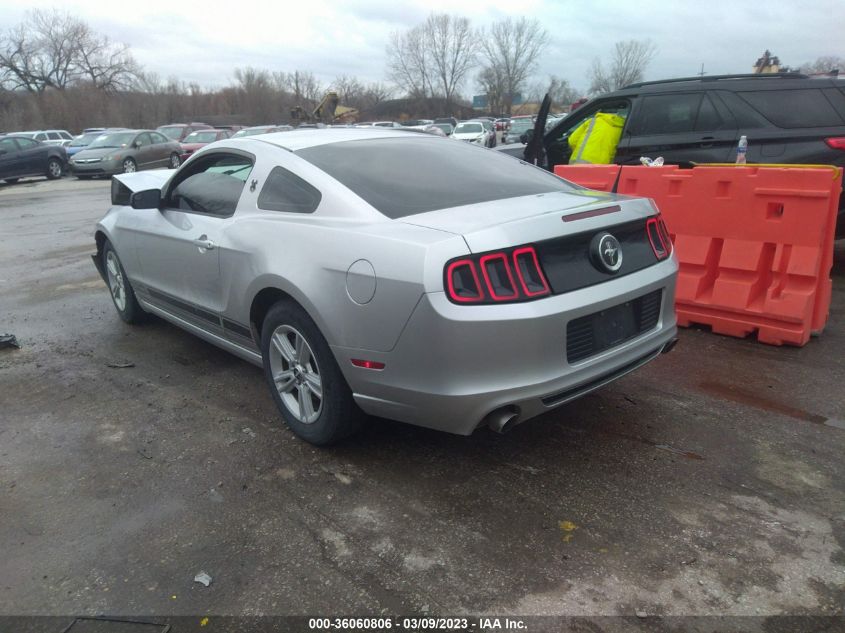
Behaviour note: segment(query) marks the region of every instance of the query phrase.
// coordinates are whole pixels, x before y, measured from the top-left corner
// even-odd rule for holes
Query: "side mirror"
[[[534,129],[530,129],[520,135],[520,139],[521,143],[526,144],[530,142],[533,138],[534,134]]]
[[[132,193],[130,197],[130,206],[134,209],[156,209],[160,208],[161,200],[161,189],[151,189]]]
[[[141,143],[137,141],[134,141],[132,144],[132,148],[135,149],[137,149],[141,147]]]

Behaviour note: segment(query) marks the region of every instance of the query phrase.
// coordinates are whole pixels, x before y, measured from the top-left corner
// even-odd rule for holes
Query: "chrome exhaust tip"
[[[495,410],[486,416],[487,425],[493,431],[499,434],[504,434],[511,430],[517,424],[519,417],[519,413],[515,406],[509,405]]]

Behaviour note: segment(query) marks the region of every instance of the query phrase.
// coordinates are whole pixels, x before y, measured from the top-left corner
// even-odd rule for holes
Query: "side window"
[[[35,148],[39,146],[39,143],[31,139],[27,138],[16,138],[20,150],[30,150]]]
[[[72,140],[73,138],[71,134],[65,131],[60,131],[62,132],[59,132],[60,137],[65,140]]]
[[[44,133],[38,133],[40,134],[36,134],[34,138],[37,140],[42,141],[48,140],[47,139],[47,135]]]
[[[142,133],[136,137],[135,142],[141,147],[145,147],[151,145],[152,141],[149,133]]]
[[[257,204],[258,208],[265,210],[299,213],[311,213],[315,211],[321,200],[321,195],[320,191],[293,173],[281,167],[275,167],[270,173],[259,195]]]
[[[0,150],[3,150],[9,154],[18,152],[18,148],[16,144],[14,139],[10,138],[0,138]]]
[[[695,121],[702,98],[702,93],[655,95],[644,97],[639,109],[639,114],[633,132],[639,135],[651,135],[688,132],[693,131]]]
[[[197,160],[186,170],[181,170],[170,187],[165,199],[166,206],[186,211],[202,213],[223,217],[231,216],[235,211],[243,188],[253,166],[253,159],[240,154],[215,153]]]
[[[156,132],[152,132],[148,134],[151,137],[153,144],[158,144],[170,142],[168,138],[161,134]]]
[[[787,128],[797,128],[839,126],[843,124],[843,120],[820,89],[799,89],[797,90],[762,90],[754,92],[739,92],[739,96],[772,123],[778,127]]]
[[[711,99],[705,94],[700,106],[695,126],[695,131],[713,131],[732,127],[720,115]]]
[[[765,118],[756,111],[748,104],[732,92],[721,90],[715,93],[716,98],[721,100],[725,106],[727,106],[736,120],[737,127],[741,129],[748,129],[766,127],[769,125]]]

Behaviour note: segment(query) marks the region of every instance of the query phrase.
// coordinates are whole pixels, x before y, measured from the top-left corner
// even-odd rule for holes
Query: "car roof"
[[[680,78],[636,83],[606,94],[600,97],[628,96],[636,94],[677,92],[681,91],[710,90],[742,91],[810,88],[845,87],[845,80],[828,77],[811,77],[795,73],[772,73],[752,75],[726,75]]]
[[[343,128],[301,129],[238,139],[234,141],[253,141],[269,143],[284,149],[295,151],[311,147],[354,140],[364,140],[388,138],[437,138],[436,136],[425,134],[417,134],[412,130],[405,130],[398,128]]]

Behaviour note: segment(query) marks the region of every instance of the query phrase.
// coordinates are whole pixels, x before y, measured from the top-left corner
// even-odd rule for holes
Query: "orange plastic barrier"
[[[600,191],[609,192],[614,190],[621,166],[612,164],[610,165],[554,165],[554,174],[584,187]]]
[[[756,331],[758,340],[765,343],[804,345],[813,333],[820,333],[828,318],[832,287],[833,241],[843,170],[832,167],[748,167],[699,166],[683,170],[673,166],[657,167],[626,166],[620,171],[618,193],[650,197],[657,203],[672,236],[680,266],[676,297],[679,325],[695,323],[709,325],[714,332],[743,337]]]

